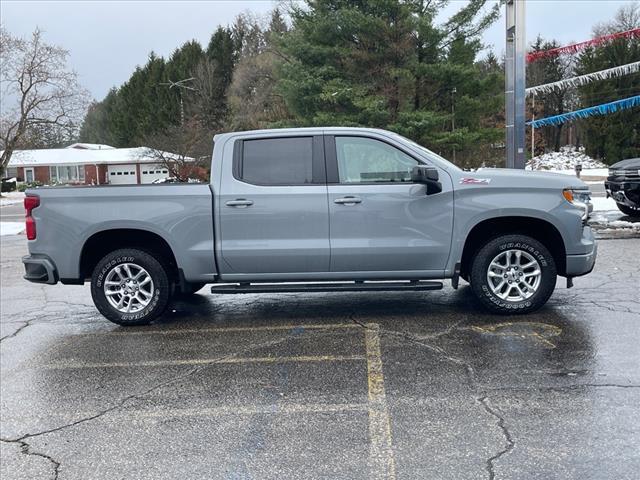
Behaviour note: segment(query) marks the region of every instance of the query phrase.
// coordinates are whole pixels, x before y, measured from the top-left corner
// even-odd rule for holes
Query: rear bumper
[[[594,267],[597,255],[597,244],[590,227],[584,227],[582,241],[581,240],[582,245],[587,247],[587,253],[575,255],[566,255],[566,277],[573,277],[585,275],[591,272]]]
[[[58,281],[58,276],[55,263],[45,255],[29,255],[22,258],[25,270],[25,274],[23,278],[31,282],[49,284],[56,284]]]

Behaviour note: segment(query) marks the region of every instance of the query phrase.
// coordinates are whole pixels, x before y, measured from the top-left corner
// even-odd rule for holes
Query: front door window
[[[419,164],[416,160],[394,147],[378,140],[360,137],[335,137],[339,179],[341,184],[368,183],[411,182],[411,170]]]
[[[25,171],[25,182],[28,183],[33,183],[34,181],[34,169],[32,168],[26,168]]]

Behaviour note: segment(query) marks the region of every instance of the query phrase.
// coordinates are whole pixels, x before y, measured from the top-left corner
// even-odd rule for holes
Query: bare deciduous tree
[[[212,136],[205,131],[196,119],[188,119],[181,125],[174,125],[163,131],[144,137],[141,142],[148,148],[143,154],[146,159],[151,157],[168,170],[170,177],[174,178],[181,182],[186,182],[192,179],[205,180],[207,176],[206,166],[208,166],[211,157],[212,147]]]
[[[0,156],[0,176],[2,176],[14,151],[19,148],[29,132],[35,132],[44,127],[59,128],[65,130],[74,130],[78,128],[88,104],[88,93],[78,83],[76,73],[69,69],[67,65],[68,52],[60,47],[45,43],[40,30],[36,29],[28,39],[19,38],[12,35],[4,29],[0,29],[0,104],[0,147],[3,151]]]
[[[599,36],[631,30],[640,27],[640,2],[632,2],[619,8],[614,16],[613,20],[599,23],[593,28],[593,32],[594,36]]]

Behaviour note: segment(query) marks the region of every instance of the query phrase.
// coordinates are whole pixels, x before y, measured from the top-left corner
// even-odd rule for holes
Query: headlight
[[[586,223],[593,208],[591,201],[590,192],[588,189],[564,189],[562,193],[564,198],[570,203],[583,211],[581,216],[583,223]]]

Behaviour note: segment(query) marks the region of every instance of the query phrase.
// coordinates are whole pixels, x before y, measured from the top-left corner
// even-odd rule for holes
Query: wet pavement
[[[203,291],[188,301],[176,302],[160,322],[147,327],[123,328],[109,323],[93,309],[88,286],[40,286],[23,282],[19,258],[26,250],[24,235],[1,238],[1,478],[6,479],[217,478],[226,479],[301,478],[478,479],[507,478],[638,479],[640,461],[640,239],[602,240],[595,272],[576,280],[574,289],[558,288],[545,308],[527,317],[497,317],[481,313],[468,287],[424,293],[361,293],[212,296]]]

